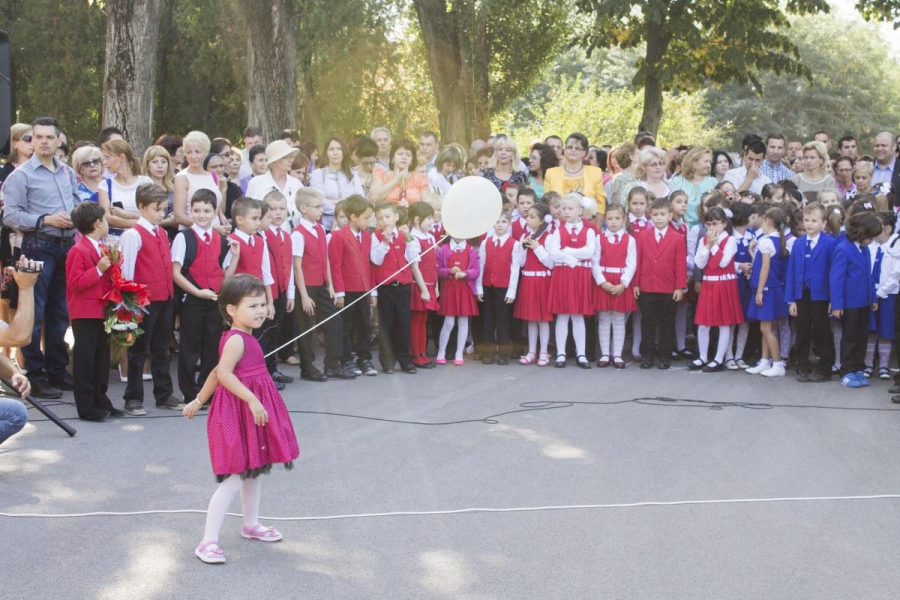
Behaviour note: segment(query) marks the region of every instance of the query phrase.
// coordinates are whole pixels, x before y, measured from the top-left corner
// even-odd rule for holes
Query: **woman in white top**
[[[815,202],[819,192],[829,189],[837,190],[836,180],[826,172],[826,165],[829,161],[826,147],[823,142],[815,141],[805,143],[802,149],[802,162],[803,168],[802,172],[797,173],[790,179],[796,184],[799,191],[803,193],[808,202]]]
[[[648,191],[655,198],[667,198],[670,194],[670,189],[665,180],[666,168],[666,152],[659,148],[654,146],[646,146],[640,151],[639,158],[639,169],[642,174],[639,185]]]
[[[432,191],[442,196],[444,196],[453,184],[459,177],[458,175],[465,163],[465,158],[462,152],[461,146],[454,144],[445,148],[438,156],[433,167],[428,172],[430,186]]]
[[[98,202],[106,211],[109,224],[111,228],[120,229],[130,229],[138,220],[140,216],[135,200],[135,194],[138,187],[144,184],[153,183],[149,177],[140,174],[140,166],[133,156],[131,147],[124,140],[114,139],[101,144],[101,148],[107,169],[113,176],[100,184],[98,192]]]
[[[322,218],[322,224],[326,231],[330,231],[336,204],[354,194],[363,196],[364,192],[359,177],[353,172],[352,167],[351,157],[345,143],[339,137],[330,137],[325,146],[326,165],[313,171],[310,177],[310,187],[321,190],[324,195],[324,202]]]
[[[217,215],[213,222],[214,227],[222,234],[226,231],[221,227],[218,215],[221,209],[222,193],[211,173],[205,170],[203,166],[205,158],[209,152],[211,143],[207,135],[198,131],[191,131],[183,140],[184,154],[189,166],[181,171],[174,177],[174,215],[180,229],[185,229],[194,224],[190,214],[190,199],[195,191],[199,189],[209,189],[217,196]]]

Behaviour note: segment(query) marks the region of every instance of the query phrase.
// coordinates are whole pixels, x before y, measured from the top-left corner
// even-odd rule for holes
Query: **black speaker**
[[[11,52],[9,36],[5,31],[0,31],[0,156],[9,156],[10,128],[14,121],[13,104],[13,88],[11,64]]]

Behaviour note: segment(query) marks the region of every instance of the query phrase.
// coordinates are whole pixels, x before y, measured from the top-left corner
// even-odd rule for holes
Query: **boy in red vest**
[[[110,289],[108,278],[105,274],[111,263],[109,258],[103,254],[104,247],[99,243],[109,232],[104,209],[96,203],[86,202],[76,206],[71,215],[74,226],[84,237],[69,251],[66,262],[66,295],[74,338],[73,361],[74,395],[79,419],[90,421],[103,421],[108,417],[122,417],[124,412],[113,407],[107,393],[110,358],[109,335],[104,331],[105,305],[103,297]]]
[[[480,273],[476,283],[476,289],[479,301],[484,303],[482,315],[486,342],[489,346],[483,356],[483,364],[493,364],[497,352],[497,364],[504,365],[509,364],[510,346],[510,328],[511,308],[516,296],[519,273],[519,262],[513,260],[515,240],[511,233],[511,212],[503,211],[494,226],[494,235],[486,239],[479,247]]]
[[[232,263],[226,272],[221,266],[228,249],[228,241],[211,228],[216,212],[217,197],[210,189],[198,189],[191,198],[191,214],[194,224],[188,229],[179,232],[174,239],[171,250],[173,281],[182,294],[178,365],[178,380],[180,391],[185,399],[195,399],[203,383],[218,361],[218,345],[222,331],[222,321],[217,302],[218,293],[224,278],[232,276],[238,263]],[[198,358],[200,362],[199,372],[194,373]]]
[[[295,282],[300,295],[302,312],[300,316],[301,333],[338,312],[333,300],[334,292],[328,260],[326,233],[319,221],[323,212],[324,196],[318,189],[304,188],[296,192],[296,205],[301,219],[291,236]],[[347,369],[343,363],[343,333],[341,317],[337,315],[323,324],[325,344],[325,376],[314,366],[316,334],[312,331],[300,338],[301,378],[313,381],[323,381],[327,379],[355,379],[356,373]]]
[[[172,382],[169,372],[169,359],[168,352],[173,324],[174,293],[170,249],[166,232],[159,225],[163,219],[168,202],[168,192],[156,184],[143,184],[136,189],[135,201],[141,216],[137,223],[120,237],[122,264],[122,273],[125,278],[147,286],[150,303],[141,326],[144,332],[128,350],[127,386],[124,394],[125,404],[124,413],[134,416],[143,416],[147,414],[143,406],[143,366],[149,354],[153,384],[153,392],[157,407],[173,410],[182,410],[184,403],[174,397]]]
[[[404,373],[415,374],[417,370],[412,358],[410,348],[411,318],[410,299],[410,285],[414,278],[413,269],[420,288],[425,288],[416,265],[419,259],[414,244],[407,244],[405,233],[397,228],[399,216],[396,206],[383,200],[375,205],[376,225],[377,229],[370,253],[370,259],[373,265],[373,285],[385,282],[373,295],[378,294],[379,321],[383,332],[389,332],[391,352]],[[380,355],[384,373],[393,373],[393,359],[388,365]]]
[[[264,197],[264,203],[269,209],[263,224],[267,226],[262,233],[265,238],[270,260],[270,269],[273,278],[272,291],[275,314],[274,318],[266,321],[263,327],[263,334],[260,340],[264,353],[268,353],[294,338],[293,318],[286,316],[294,310],[295,292],[292,252],[292,244],[289,232],[285,231],[284,225],[288,216],[286,198],[279,190],[272,190]],[[267,369],[276,383],[286,384],[293,382],[294,378],[277,371],[277,356],[274,354],[266,358]]]
[[[650,209],[652,225],[635,236],[637,241],[638,266],[635,278],[634,292],[642,315],[642,336],[640,352],[643,357],[642,369],[652,368],[656,357],[659,369],[668,369],[675,342],[675,322],[676,303],[682,299],[686,284],[686,247],[685,238],[670,226],[671,211],[668,199],[662,198],[653,201]],[[657,345],[657,332],[659,341]]]
[[[348,223],[340,229],[333,232],[328,248],[336,308],[340,309],[359,299],[373,287],[369,257],[372,243],[372,234],[366,229],[372,214],[372,207],[366,199],[358,195],[352,195],[342,202]],[[371,362],[370,338],[371,334],[370,306],[376,306],[376,298],[371,298],[357,302],[343,314],[343,347],[345,368],[351,368],[358,374],[373,376],[378,373]],[[352,361],[351,349],[356,353],[356,365]]]

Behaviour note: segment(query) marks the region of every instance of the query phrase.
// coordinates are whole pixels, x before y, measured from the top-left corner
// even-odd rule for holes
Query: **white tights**
[[[715,358],[714,360],[720,364],[724,361],[726,353],[731,345],[731,334],[732,326],[718,326],[719,334]],[[710,340],[710,333],[711,327],[700,325],[698,328],[698,341],[699,359],[704,363],[708,362],[708,355]]]
[[[875,333],[870,333],[867,345],[867,350],[865,358],[865,366],[871,368],[874,366],[874,356],[877,349],[879,359],[879,368],[889,368],[891,349],[893,340],[881,338]]]
[[[542,321],[527,321],[528,331],[528,353],[534,355],[536,354],[538,343],[538,339],[540,336],[540,352],[547,355],[550,335],[550,323]]]
[[[258,524],[258,519],[260,503],[261,483],[259,477],[255,478],[242,480],[240,475],[231,475],[220,483],[209,502],[203,542],[217,542],[222,525],[235,494],[240,490],[244,527],[251,528]]]
[[[438,359],[445,359],[446,350],[453,328],[458,325],[457,330],[457,340],[455,360],[462,360],[468,336],[469,324],[469,316],[463,316],[455,317],[447,315],[445,318],[439,337],[439,348],[437,356]]]
[[[555,334],[556,351],[558,356],[565,356],[568,334],[568,325],[570,319],[572,323],[573,336],[575,343],[577,356],[585,356],[585,324],[583,315],[558,314],[556,323]]]
[[[599,313],[598,328],[598,334],[601,351],[601,355],[612,358],[621,357],[624,345],[627,313],[611,311],[603,311]],[[610,337],[612,337],[612,351],[610,347]]]
[[[726,352],[726,360],[732,359],[741,360],[745,350],[748,339],[749,331],[749,324],[744,323],[737,326],[737,331],[735,347],[733,351],[730,344]]]

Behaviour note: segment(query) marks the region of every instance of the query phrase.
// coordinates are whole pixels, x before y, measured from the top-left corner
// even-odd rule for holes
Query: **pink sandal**
[[[242,538],[252,539],[267,542],[273,542],[282,540],[283,535],[274,528],[265,527],[260,524],[256,524],[253,528],[247,528],[242,525],[241,532]]]
[[[549,365],[550,361],[550,357],[549,353],[541,352],[539,360],[537,362],[537,366],[541,367],[545,367]]]
[[[195,554],[202,562],[209,564],[221,564],[226,563],[224,553],[218,545],[217,542],[202,542],[195,550]]]
[[[534,364],[535,360],[535,353],[528,353],[520,357],[519,363],[523,365],[529,365]]]
[[[465,363],[464,359],[455,359],[452,363],[456,366],[463,366]]]

